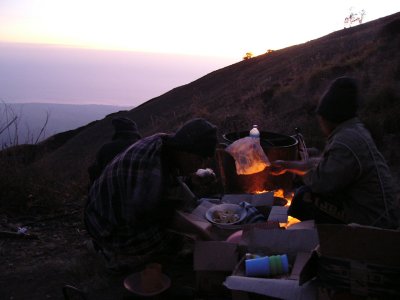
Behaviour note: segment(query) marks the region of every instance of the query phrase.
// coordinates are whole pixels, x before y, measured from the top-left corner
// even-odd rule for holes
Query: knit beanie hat
[[[328,89],[324,94],[320,100],[316,112],[321,116],[327,120],[336,123],[340,123],[356,116],[359,105],[359,100],[357,83],[353,78],[347,77],[339,77],[333,81]]]
[[[191,120],[187,122],[179,129],[175,133],[170,140],[170,144],[176,149],[198,155],[202,157],[211,157],[214,155],[217,143],[217,127],[204,119],[200,118],[196,118]]]
[[[125,117],[117,117],[112,120],[112,124],[114,127],[115,131],[112,139],[122,138],[126,139],[127,138],[136,139],[136,140],[141,138],[141,134],[139,133],[138,128],[136,123],[130,119]]]
[[[117,117],[112,119],[112,124],[114,127],[116,132],[133,132],[138,133],[138,130],[137,125],[135,122],[128,118],[124,117]]]

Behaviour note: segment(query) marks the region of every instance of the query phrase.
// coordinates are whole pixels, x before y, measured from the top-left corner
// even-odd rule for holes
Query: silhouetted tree
[[[358,22],[358,24],[361,24],[366,13],[365,10],[362,10],[358,13],[354,13],[350,8],[350,15],[345,18],[344,22],[344,26],[346,29],[346,26],[351,27],[353,24],[354,23]]]
[[[10,147],[19,145],[21,143],[20,136],[20,130],[21,112],[19,113],[16,112],[11,105],[1,101],[0,108],[0,150]],[[45,132],[50,116],[50,114],[47,110],[44,122],[38,134],[36,134],[30,129],[29,124],[27,125],[26,136],[22,142],[28,144],[37,144],[41,139],[45,137]]]
[[[251,52],[247,52],[243,58],[243,60],[247,60],[253,57],[253,53]]]

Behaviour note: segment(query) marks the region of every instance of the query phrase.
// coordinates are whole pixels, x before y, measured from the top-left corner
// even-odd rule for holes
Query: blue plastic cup
[[[270,274],[270,265],[269,258],[267,255],[266,257],[262,257],[258,258],[250,259],[245,260],[245,272],[246,276],[251,277],[260,277],[269,276]]]
[[[289,265],[288,258],[286,254],[282,255],[280,255],[281,260],[282,264],[283,272],[284,274],[288,274],[289,272]]]
[[[251,277],[265,277],[278,275],[289,274],[289,264],[287,254],[281,255],[275,255],[255,258],[247,259],[245,261],[245,272],[246,276]]]

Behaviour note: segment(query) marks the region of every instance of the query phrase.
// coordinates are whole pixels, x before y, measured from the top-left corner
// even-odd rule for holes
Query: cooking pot
[[[216,156],[218,164],[219,173],[225,194],[230,193],[253,193],[268,190],[282,189],[289,192],[292,188],[292,184],[294,175],[288,172],[278,176],[271,175],[268,167],[262,171],[254,174],[246,175],[237,175],[234,158],[223,149],[238,139],[246,137],[250,134],[246,131],[228,133],[224,134],[223,137],[226,142],[217,149]],[[266,131],[260,131],[260,143],[262,148],[270,161],[281,160],[294,160],[298,159],[298,140],[294,137]]]

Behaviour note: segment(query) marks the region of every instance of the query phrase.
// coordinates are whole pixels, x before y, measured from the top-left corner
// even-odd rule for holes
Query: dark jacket
[[[305,183],[310,186],[313,192],[332,202],[344,211],[344,223],[355,223],[386,228],[397,228],[399,224],[399,218],[400,212],[396,197],[393,180],[388,166],[384,158],[377,148],[369,132],[357,118],[352,118],[338,126],[330,135],[321,160],[315,169],[304,177]]]
[[[140,135],[136,133],[126,132],[118,132],[114,134],[112,141],[105,144],[100,148],[96,155],[96,159],[94,163],[88,168],[90,182],[89,186],[91,186],[96,179],[100,177],[101,174],[107,165],[119,154],[125,150],[131,145],[140,139]]]

